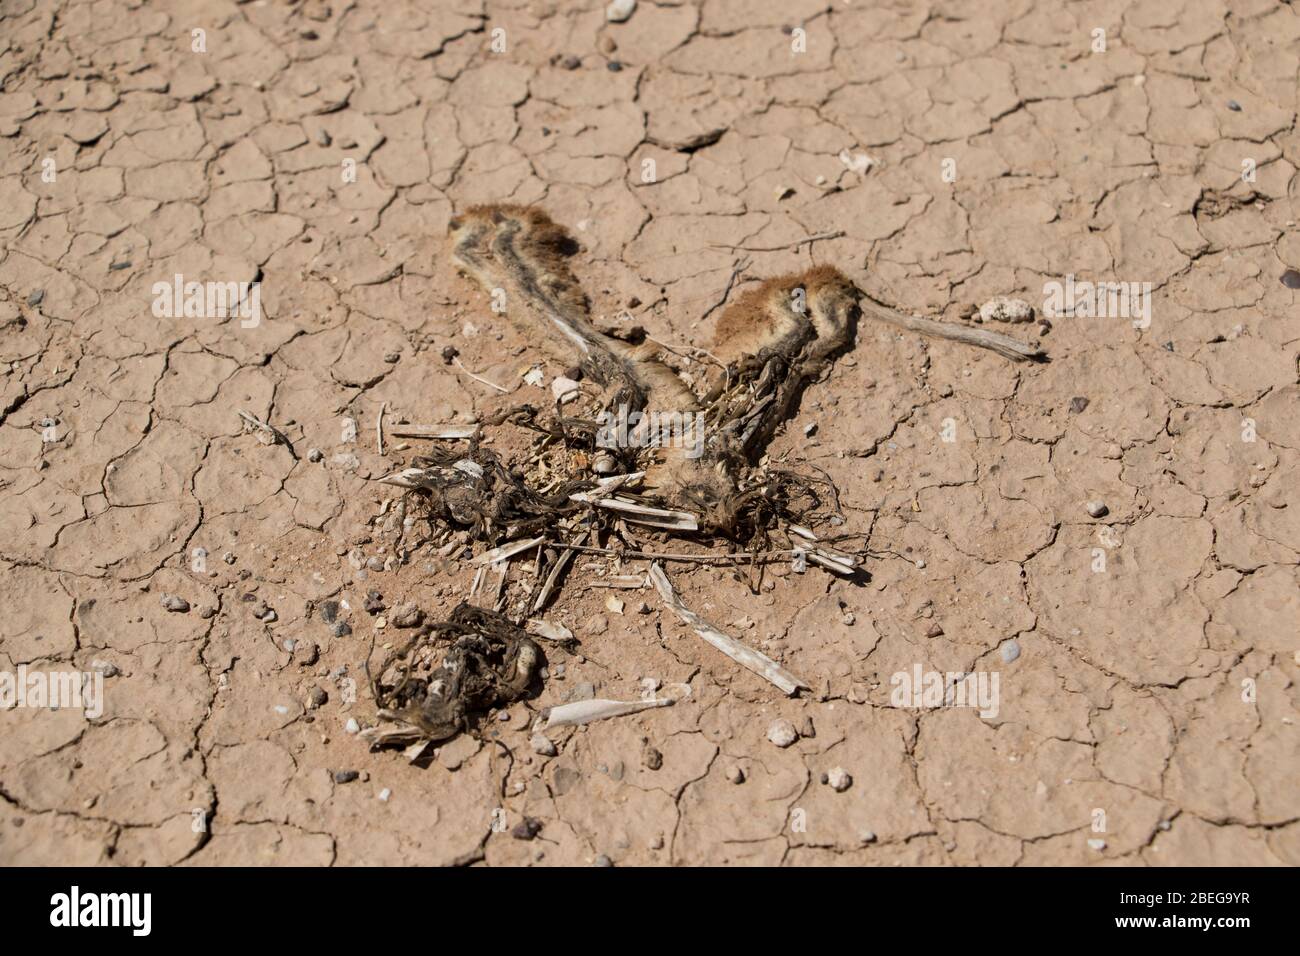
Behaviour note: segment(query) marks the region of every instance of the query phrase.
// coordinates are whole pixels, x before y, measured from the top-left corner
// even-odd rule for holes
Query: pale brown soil
[[[156,3],[1,0],[0,30],[0,669],[112,666],[103,717],[23,708],[0,713],[0,862],[101,864],[613,863],[1300,864],[1296,729],[1300,450],[1297,295],[1279,277],[1300,264],[1297,12],[1276,0],[1103,2],[642,2],[628,23],[607,24],[602,3],[369,0]],[[474,571],[416,553],[408,565],[359,575],[346,553],[386,556],[381,476],[418,449],[375,453],[374,421],[467,422],[501,398],[439,359],[454,344],[467,368],[537,403],[549,396],[519,378],[539,356],[446,261],[445,230],[453,209],[498,200],[539,204],[582,239],[584,284],[607,321],[624,308],[663,341],[707,343],[722,304],[757,279],[817,263],[835,263],[883,301],[955,322],[996,294],[1041,304],[1043,283],[1075,275],[1154,284],[1151,328],[1112,318],[998,327],[1049,349],[1052,363],[1031,367],[868,325],[771,451],[823,466],[840,486],[850,530],[870,532],[869,584],[783,570],[756,596],[728,571],[669,569],[688,603],[814,684],[796,701],[716,653],[642,592],[617,616],[582,582],[607,565],[581,558],[551,616],[583,639],[577,655],[550,650],[552,676],[541,699],[513,705],[489,744],[462,735],[423,770],[392,752],[371,754],[343,725],[374,720],[367,689],[349,706],[334,669],[358,670],[375,628],[359,603],[369,587],[443,615],[464,595]],[[599,696],[634,699],[644,678],[692,683],[690,702],[557,734],[558,757],[535,756],[528,744],[534,713],[589,682]],[[262,280],[263,323],[152,316],[152,285],[178,273],[195,280]],[[1000,714],[891,708],[890,675],[913,668],[1000,673]],[[353,635],[334,638],[311,602],[347,598]],[[243,428],[240,409],[283,429],[297,456]],[[776,716],[816,730],[785,750],[765,738]],[[844,793],[820,782],[833,766],[853,775]],[[527,815],[543,823],[535,841],[510,835]],[[862,174],[838,158],[843,149],[877,160]],[[276,610],[270,625],[253,618],[248,593]],[[188,614],[163,610],[165,593],[188,599]],[[792,53],[789,28],[803,25],[807,52]],[[191,570],[193,548],[207,549],[207,574]],[[192,29],[205,28],[207,53],[191,52]]]

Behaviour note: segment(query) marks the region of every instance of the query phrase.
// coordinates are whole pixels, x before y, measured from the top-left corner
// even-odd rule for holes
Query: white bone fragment
[[[545,541],[545,537],[537,537],[514,542],[494,548],[470,560],[472,565],[488,565],[503,561],[517,554],[539,545]]]
[[[651,563],[649,574],[651,580],[666,605],[695,630],[698,636],[738,663],[772,683],[788,695],[795,696],[800,688],[811,689],[809,685],[786,670],[776,662],[722,632],[685,606],[675,591],[658,561]]]

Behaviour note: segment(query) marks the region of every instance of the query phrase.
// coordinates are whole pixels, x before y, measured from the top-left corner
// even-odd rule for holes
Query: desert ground
[[[82,673],[102,680],[101,707],[16,706],[0,711],[0,863],[115,865],[1294,865],[1300,862],[1298,703],[1300,488],[1298,12],[1279,0],[1098,2],[917,0],[643,1],[622,21],[591,0],[284,0],[176,2],[0,0],[0,673]],[[755,588],[749,570],[678,562],[667,568],[686,605],[809,683],[793,698],[707,645],[649,590],[589,586],[646,563],[579,554],[545,618],[577,635],[577,647],[548,647],[545,687],[412,762],[400,749],[372,751],[354,734],[377,720],[362,662],[405,639],[395,608],[440,620],[469,595],[482,545],[406,550],[401,490],[378,482],[430,445],[390,434],[402,424],[471,424],[514,402],[548,406],[560,365],[500,316],[448,259],[448,221],[470,205],[499,201],[542,207],[582,243],[575,264],[600,323],[642,325],[656,340],[707,348],[720,312],[759,279],[834,264],[876,299],[913,314],[990,329],[1041,345],[1051,361],[1029,365],[863,320],[853,349],[807,392],[768,458],[825,470],[867,558],[855,579],[775,561]],[[590,697],[637,701],[646,687],[691,685],[679,704],[533,736],[544,708]],[[997,675],[996,708],[896,701],[897,674]],[[259,284],[259,313],[214,316],[161,300],[174,279]],[[1147,314],[1048,310],[1052,282],[1148,289]],[[1034,307],[1023,323],[977,310],[1002,295]],[[503,425],[484,438],[503,453],[526,446]],[[798,739],[772,742],[783,719]]]

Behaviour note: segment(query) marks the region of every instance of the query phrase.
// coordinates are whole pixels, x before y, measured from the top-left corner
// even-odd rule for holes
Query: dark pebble
[[[1227,108],[1232,111],[1237,112],[1241,112],[1242,108],[1241,104],[1234,100],[1229,100],[1227,103]]]
[[[540,820],[530,817],[526,817],[523,821],[512,829],[511,834],[515,839],[531,841],[541,832],[543,824]]]
[[[36,307],[42,302],[45,296],[45,293],[43,289],[37,289],[30,293],[26,301],[29,307]]]
[[[352,634],[352,629],[348,623],[344,621],[338,621],[331,627],[331,632],[334,637],[344,637]]]
[[[320,605],[320,612],[321,618],[325,623],[330,624],[334,623],[337,618],[339,609],[339,602],[332,600],[327,600]]]
[[[624,66],[618,61],[610,61],[607,65],[607,69],[611,72],[621,72]]]
[[[340,770],[334,772],[333,779],[336,784],[345,784],[357,780],[359,776],[359,772],[354,770]]]
[[[1071,399],[1069,407],[1070,412],[1074,414],[1080,414],[1088,407],[1090,400],[1086,397],[1078,396]]]
[[[1300,273],[1292,269],[1288,269],[1281,275],[1281,281],[1284,286],[1291,289],[1300,289]]]

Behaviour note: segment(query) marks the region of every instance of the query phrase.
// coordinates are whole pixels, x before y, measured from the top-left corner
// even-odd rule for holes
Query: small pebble
[[[511,832],[512,837],[519,840],[531,841],[541,832],[543,825],[541,821],[531,817],[526,817],[521,823],[515,826]]]
[[[349,734],[357,734],[360,730],[360,726],[356,718],[349,718],[345,724],[345,732]]]
[[[1243,111],[1240,103],[1234,100],[1229,100],[1226,105],[1230,111],[1239,112]]]
[[[308,450],[308,460],[313,463],[320,462],[323,458],[323,452],[319,449],[313,448]]]
[[[324,705],[328,700],[328,694],[324,689],[318,686],[313,686],[309,693],[308,698],[309,707],[314,708],[318,708]]]
[[[979,315],[982,321],[998,321],[1014,323],[1026,323],[1032,320],[1034,312],[1033,307],[1023,300],[1002,296],[998,296],[983,304],[979,310]]]
[[[1087,840],[1088,845],[1092,850],[1101,851],[1105,849],[1107,845],[1106,840],[1097,838]]]
[[[1286,287],[1290,289],[1300,289],[1300,273],[1293,269],[1287,269],[1282,275],[1280,279],[1281,283]]]
[[[842,792],[848,789],[852,783],[852,777],[841,767],[835,767],[830,770],[827,775],[827,783],[837,792]]]
[[[790,721],[783,719],[777,719],[770,724],[767,733],[768,740],[778,747],[783,748],[790,746],[798,739],[798,732]]]
[[[556,378],[552,381],[551,388],[554,398],[561,403],[567,402],[579,394],[579,384],[575,381],[561,376]]]
[[[859,842],[864,845],[875,843],[877,839],[877,836],[874,831],[868,830],[862,830],[859,835]]]
[[[603,868],[612,867],[613,865],[611,858],[604,854],[600,854],[595,859],[594,866]]]
[[[558,751],[554,743],[544,735],[540,733],[535,733],[530,740],[530,746],[533,752],[539,755],[549,757],[555,757]]]
[[[1090,501],[1086,504],[1086,509],[1089,515],[1094,518],[1100,518],[1106,516],[1109,512],[1107,505],[1103,502],[1098,500]]]
[[[743,783],[746,778],[742,768],[738,766],[733,766],[727,769],[726,774],[727,779],[732,783],[737,785]]]
[[[936,638],[943,635],[944,631],[942,627],[939,623],[935,622],[930,625],[926,632],[926,638]]]
[[[1079,396],[1071,399],[1069,409],[1072,414],[1080,414],[1088,407],[1090,400],[1085,397]]]
[[[336,784],[345,784],[357,780],[360,775],[358,771],[352,770],[340,770],[334,772],[333,779]]]
[[[383,788],[378,795],[378,799],[382,802],[386,802],[390,799],[392,792],[390,788]]]
[[[174,595],[164,594],[161,598],[161,604],[168,612],[183,613],[190,611],[190,605],[185,599]]]
[[[346,637],[352,633],[352,629],[348,623],[344,621],[336,621],[331,627],[331,634],[335,637]]]
[[[37,289],[30,293],[26,301],[28,306],[33,308],[40,305],[45,296],[45,291],[42,289]]]
[[[611,0],[606,9],[606,17],[609,22],[623,22],[629,19],[636,9],[636,0]]]
[[[399,606],[393,610],[390,616],[390,621],[396,628],[409,628],[418,626],[423,618],[423,612],[413,603],[408,602]]]
[[[646,768],[653,771],[661,769],[663,762],[663,755],[659,750],[653,747],[646,747],[643,753],[643,763]]]
[[[1019,644],[1014,638],[1003,643],[1001,650],[1001,658],[1004,663],[1009,664],[1017,660],[1020,655],[1021,651]]]

